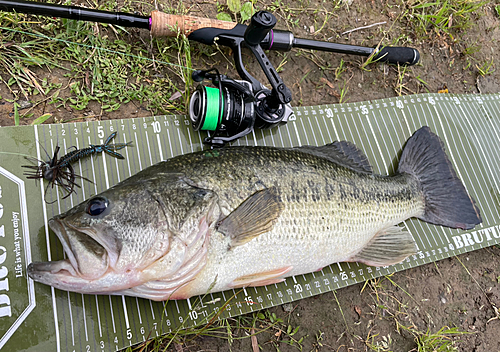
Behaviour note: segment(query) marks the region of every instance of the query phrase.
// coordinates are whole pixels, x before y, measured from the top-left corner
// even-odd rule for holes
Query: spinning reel
[[[253,15],[249,26],[229,22],[197,17],[167,14],[156,10],[145,16],[121,12],[110,12],[83,8],[78,6],[67,6],[23,0],[0,0],[0,11],[8,11],[114,24],[121,26],[148,29],[153,37],[175,37],[182,32],[188,39],[208,45],[216,44],[231,47],[233,51],[237,70],[241,80],[235,80],[220,74],[216,69],[198,70],[193,73],[193,79],[198,82],[209,79],[215,87],[211,87],[200,85],[191,97],[189,108],[189,113],[194,129],[209,131],[210,135],[204,142],[214,147],[223,145],[248,134],[255,128],[270,128],[292,119],[293,113],[290,104],[292,98],[291,93],[269,61],[263,49],[290,51],[293,47],[355,55],[372,56],[373,60],[402,65],[414,65],[419,61],[420,55],[416,49],[405,47],[391,47],[373,48],[319,41],[294,37],[291,32],[273,29],[277,21],[274,15],[263,10]],[[242,61],[242,47],[249,48],[258,61],[272,88],[267,88],[247,72]]]
[[[219,73],[217,69],[199,70],[193,72],[193,80],[200,83],[205,79],[210,80],[215,87],[199,85],[191,98],[189,106],[189,113],[193,127],[196,131],[203,130],[213,132],[210,136],[205,139],[205,143],[215,147],[222,146],[226,143],[231,142],[252,132],[254,128],[271,128],[287,121],[292,117],[293,111],[290,104],[292,96],[290,91],[269,61],[261,45],[277,22],[275,16],[265,11],[260,11],[253,15],[250,25],[246,29],[243,36],[234,36],[230,34],[222,34],[218,36],[218,43],[232,47],[237,70],[243,80],[235,80]],[[267,88],[247,72],[243,65],[241,51],[243,46],[248,47],[256,58],[269,81],[272,89]]]

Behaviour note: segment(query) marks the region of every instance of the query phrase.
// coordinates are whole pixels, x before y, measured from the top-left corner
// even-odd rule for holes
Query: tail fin
[[[411,174],[419,180],[425,197],[426,206],[424,215],[419,218],[433,224],[454,228],[469,229],[482,222],[479,210],[476,206],[474,200],[468,195],[464,186],[456,174],[444,150],[444,145],[438,136],[431,132],[430,127],[424,126],[417,131],[408,140],[402,154],[398,169],[399,173]]]

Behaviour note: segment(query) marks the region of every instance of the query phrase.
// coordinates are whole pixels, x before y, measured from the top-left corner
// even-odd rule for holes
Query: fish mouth
[[[27,269],[27,273],[33,280],[62,289],[77,291],[90,281],[98,279],[105,275],[109,267],[109,257],[108,252],[105,247],[98,242],[92,229],[79,229],[70,225],[62,219],[54,218],[49,221],[49,226],[56,235],[61,243],[67,258],[59,261],[39,262],[30,263]]]

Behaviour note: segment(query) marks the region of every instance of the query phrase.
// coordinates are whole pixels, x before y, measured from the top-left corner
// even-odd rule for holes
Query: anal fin
[[[267,285],[281,282],[284,280],[283,275],[292,270],[294,266],[289,266],[278,269],[249,275],[238,277],[229,285],[233,288],[251,287],[258,286],[263,286]]]
[[[406,259],[409,256],[416,253],[416,245],[410,233],[397,226],[393,226],[377,233],[363,249],[347,261],[360,262],[372,266],[385,266],[399,263]]]

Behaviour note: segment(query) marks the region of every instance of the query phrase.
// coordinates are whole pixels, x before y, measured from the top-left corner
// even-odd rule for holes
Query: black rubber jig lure
[[[59,164],[58,154],[61,147],[56,146],[53,156],[50,160],[44,161],[33,158],[25,158],[28,160],[38,163],[38,165],[23,165],[22,167],[35,170],[23,174],[28,178],[37,180],[40,179],[48,180],[48,184],[45,190],[45,196],[50,186],[52,189],[56,185],[65,190],[67,194],[62,198],[64,199],[68,197],[71,193],[75,192],[74,187],[80,187],[75,181],[77,177],[85,179],[85,178],[75,174],[73,167],[70,164],[65,167],[61,167]],[[50,204],[54,203],[45,201]]]
[[[92,183],[92,181],[82,176],[75,174],[73,167],[71,164],[81,159],[90,155],[105,152],[119,159],[125,159],[122,155],[116,152],[130,145],[133,142],[110,144],[111,140],[116,136],[117,132],[113,132],[102,145],[92,145],[83,149],[75,148],[66,154],[59,159],[58,155],[60,147],[56,146],[52,157],[49,161],[44,161],[33,158],[25,158],[39,165],[26,165],[22,167],[34,170],[23,174],[29,179],[44,179],[49,182],[45,190],[45,195],[49,187],[53,188],[56,184],[67,192],[63,199],[75,192],[75,186],[80,187],[75,181],[77,177]]]

